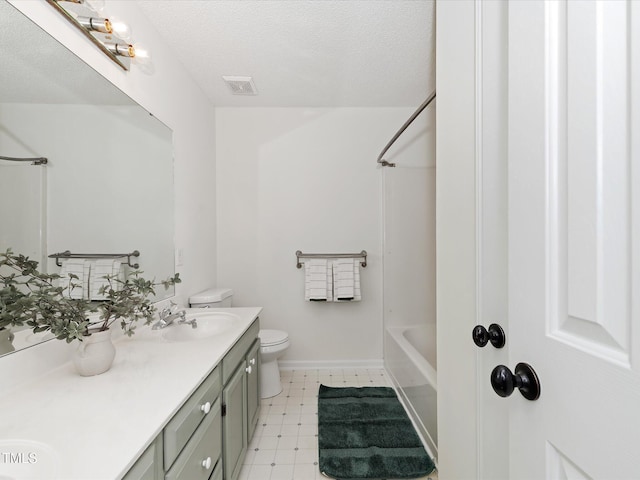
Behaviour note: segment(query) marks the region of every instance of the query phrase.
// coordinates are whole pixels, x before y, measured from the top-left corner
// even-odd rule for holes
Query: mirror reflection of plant
[[[20,254],[15,254],[9,249],[4,253],[0,253],[0,328],[27,325],[36,333],[50,331],[57,339],[65,339],[68,343],[76,339],[81,340],[89,325],[86,313],[92,311],[90,301],[81,299],[71,299],[65,296],[66,291],[74,288],[74,275],[70,274],[69,288],[57,285],[60,275],[43,273],[38,270],[38,262]]]
[[[161,285],[166,289],[180,282],[179,273],[159,283],[141,277],[142,272],[137,270],[130,273],[125,281],[117,276],[111,275],[104,276],[108,284],[101,286],[98,292],[105,300],[99,302],[96,307],[100,314],[99,321],[90,323],[89,332],[106,330],[115,322],[119,320],[121,327],[128,336],[132,335],[138,321],[143,319],[146,326],[151,323],[155,309],[148,296],[155,295],[155,287]]]
[[[155,294],[155,287],[161,285],[167,288],[181,282],[178,274],[158,283],[141,277],[142,271],[134,271],[124,280],[114,276],[105,276],[107,284],[100,288],[99,292],[105,299],[96,304],[84,299],[69,298],[69,293],[76,285],[74,281],[79,279],[75,274],[69,274],[69,287],[59,286],[61,275],[38,272],[38,262],[8,249],[5,253],[0,253],[0,327],[28,325],[35,333],[50,331],[56,338],[70,342],[97,331],[104,331],[119,319],[121,327],[127,335],[131,336],[134,332],[136,322],[143,319],[147,325],[152,321],[155,308],[148,297]],[[93,321],[88,318],[90,312],[100,312],[99,321]]]

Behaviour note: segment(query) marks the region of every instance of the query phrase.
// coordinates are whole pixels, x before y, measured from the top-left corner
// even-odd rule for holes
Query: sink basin
[[[195,319],[197,324],[197,328],[193,328],[191,324],[178,324],[177,321],[163,330],[162,336],[165,340],[178,342],[198,340],[221,334],[231,329],[239,319],[237,315],[225,312],[209,312],[187,313],[186,317],[187,321]]]
[[[52,448],[45,444],[39,442],[27,440],[0,440],[0,480],[27,479],[44,479],[58,478],[59,464],[59,459],[57,454]]]

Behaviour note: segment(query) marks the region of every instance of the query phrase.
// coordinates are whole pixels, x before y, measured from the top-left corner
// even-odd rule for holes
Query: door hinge
[[[221,415],[222,417],[226,416],[226,404],[222,404],[221,409]]]

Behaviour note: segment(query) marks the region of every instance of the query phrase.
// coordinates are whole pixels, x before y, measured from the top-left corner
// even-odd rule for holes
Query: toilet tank
[[[191,308],[222,308],[231,307],[232,305],[233,290],[226,288],[210,288],[189,297],[189,303]]]

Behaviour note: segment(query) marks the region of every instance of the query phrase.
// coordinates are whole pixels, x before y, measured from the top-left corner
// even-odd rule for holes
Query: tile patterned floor
[[[327,480],[318,470],[318,458],[317,393],[320,384],[337,387],[350,386],[391,386],[389,381],[382,369],[342,369],[332,370],[298,370],[281,372],[283,391],[277,396],[262,400],[256,432],[249,446],[240,475],[238,480]],[[437,473],[422,479],[437,480]]]

